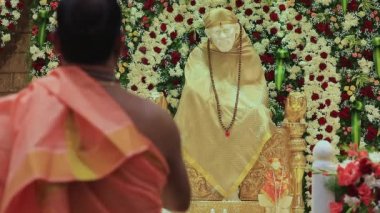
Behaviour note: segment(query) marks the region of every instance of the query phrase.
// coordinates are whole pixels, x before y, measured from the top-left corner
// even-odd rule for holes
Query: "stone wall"
[[[14,93],[25,87],[29,81],[30,78],[28,74],[29,64],[30,66],[30,60],[28,56],[28,52],[30,39],[30,29],[29,6],[26,6],[24,10],[17,26],[16,33],[12,37],[11,41],[0,51],[0,96],[9,94]]]

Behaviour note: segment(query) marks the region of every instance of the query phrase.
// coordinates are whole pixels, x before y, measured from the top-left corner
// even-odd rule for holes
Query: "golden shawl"
[[[254,50],[249,39],[243,29],[242,42],[242,61],[241,84],[239,102],[236,119],[229,138],[226,137],[223,129],[218,121],[215,97],[212,88],[208,64],[207,47],[207,42],[203,43],[191,52],[185,70],[186,81],[175,120],[180,130],[183,143],[183,150],[186,161],[206,178],[209,183],[220,193],[225,197],[237,191],[240,184],[257,160],[264,145],[271,136],[271,130],[274,125],[270,117],[270,111],[267,107],[267,90],[266,83],[258,54]],[[218,51],[215,46],[211,44],[211,58],[216,89],[219,96],[224,123],[227,124],[231,121],[234,107],[237,88],[239,53],[239,36],[238,35],[233,48],[230,52],[225,53]],[[232,12],[224,9],[214,9],[205,19],[206,27],[211,27],[219,24],[230,23],[237,19]]]

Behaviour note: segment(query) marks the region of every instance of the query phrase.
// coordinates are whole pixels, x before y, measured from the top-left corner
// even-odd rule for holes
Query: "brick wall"
[[[15,36],[13,35],[11,40],[0,52],[0,96],[10,94],[18,91],[26,86],[30,78],[28,74],[30,60],[27,54],[28,54],[30,35],[30,22],[29,15],[30,7],[26,6],[18,23]]]

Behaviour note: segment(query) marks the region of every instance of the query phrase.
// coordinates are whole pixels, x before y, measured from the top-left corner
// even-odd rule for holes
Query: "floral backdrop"
[[[24,6],[24,4],[22,0],[0,0],[0,51],[1,53],[1,49],[5,46],[5,44],[11,40],[11,36],[14,31],[15,31],[15,27],[21,15],[21,11],[23,10]]]
[[[154,99],[163,93],[168,101],[170,111],[174,114],[178,105],[184,81],[184,67],[189,54],[205,37],[202,18],[213,7],[224,7],[234,11],[251,39],[262,61],[268,83],[271,109],[274,114],[273,120],[279,124],[283,119],[284,100],[289,92],[295,90],[303,91],[307,94],[308,108],[306,120],[308,127],[306,136],[307,148],[308,173],[305,186],[307,205],[310,205],[311,170],[312,158],[311,153],[316,141],[323,139],[330,141],[336,148],[336,152],[341,159],[346,157],[346,148],[353,140],[351,136],[354,129],[359,136],[360,146],[370,149],[379,149],[380,104],[379,76],[376,72],[373,54],[375,47],[373,41],[380,33],[380,3],[370,0],[292,0],[284,1],[262,0],[186,0],[178,1],[130,0],[120,2],[123,12],[123,25],[125,45],[115,75],[126,89],[144,98]],[[38,77],[46,75],[51,69],[59,65],[59,56],[54,54],[51,42],[51,34],[56,28],[56,9],[59,1],[51,0],[41,0],[36,2],[32,9],[32,40],[30,51],[32,62],[31,74]],[[276,89],[275,77],[277,49],[287,50],[285,79],[280,90]],[[351,119],[356,116],[362,125],[355,125],[359,121]]]

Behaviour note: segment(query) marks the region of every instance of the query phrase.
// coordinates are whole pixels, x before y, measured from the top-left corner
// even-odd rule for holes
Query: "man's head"
[[[66,62],[80,64],[96,65],[106,63],[112,56],[117,57],[119,53],[120,43],[121,12],[117,0],[61,0],[57,11],[58,21],[58,26],[56,40],[56,46]]]
[[[205,27],[205,32],[208,37],[215,46],[222,52],[228,52],[232,49],[235,42],[236,38],[239,33],[239,25],[238,20],[234,13],[229,10],[222,8],[217,8],[212,10],[206,15],[204,19]]]

